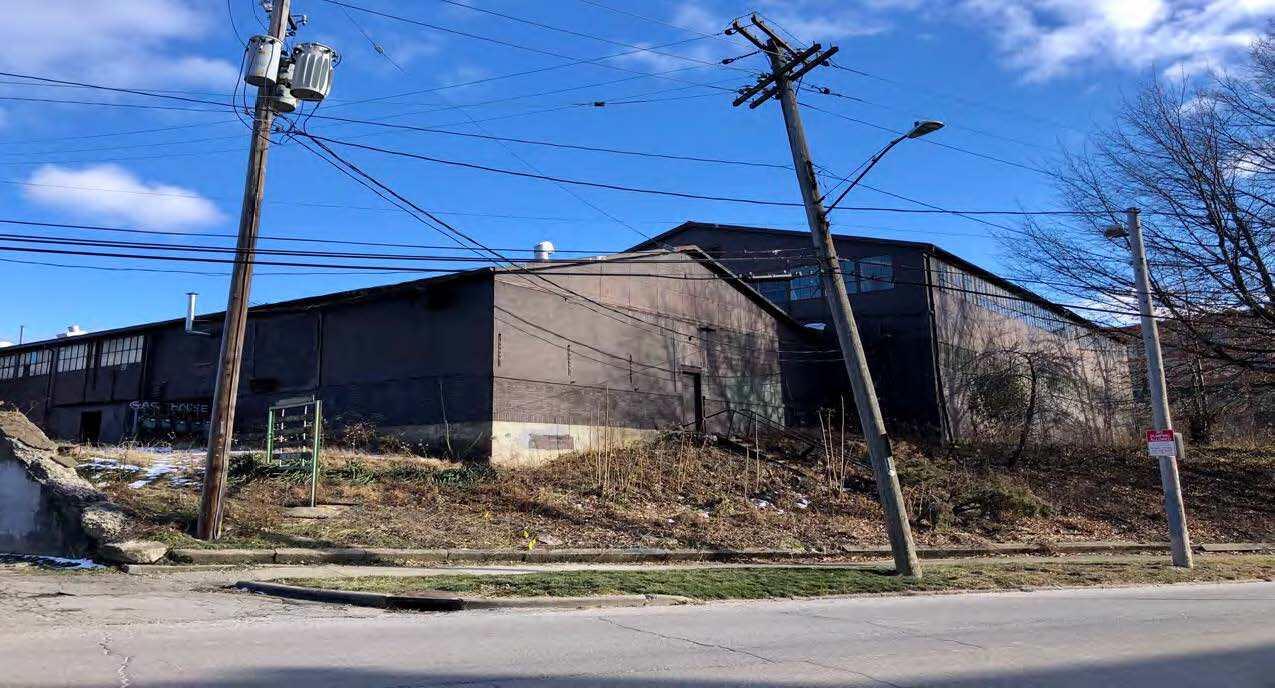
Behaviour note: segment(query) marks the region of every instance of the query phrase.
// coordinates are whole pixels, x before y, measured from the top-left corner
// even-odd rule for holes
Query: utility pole
[[[249,303],[249,297],[264,188],[264,181],[276,101],[275,82],[273,78],[259,86],[255,102],[252,134],[236,249],[236,261],[233,267],[225,316],[211,413],[208,446],[196,535],[199,539],[214,540],[220,538],[225,493]],[[291,0],[273,0],[269,33],[281,45],[288,31]]]
[[[763,43],[736,20],[728,33],[739,33],[770,58],[771,72],[760,79],[757,84],[743,90],[734,103],[735,107],[759,94],[749,107],[755,108],[776,95],[779,99],[814,246],[819,257],[822,288],[832,316],[868,449],[897,571],[904,576],[920,578],[922,574],[892,456],[892,451],[851,307],[805,136],[793,82],[829,59],[838,49],[834,46],[822,52],[818,43],[801,52],[795,51],[754,14],[750,22],[769,38]]]
[[[1172,422],[1166,386],[1162,354],[1157,323],[1152,312],[1151,290],[1139,209],[1130,207],[1127,211],[1127,227],[1141,319],[1141,330],[1144,344],[1153,424],[1155,430],[1172,431]],[[1164,498],[1166,517],[1170,533],[1172,558],[1174,566],[1190,568],[1193,564],[1191,546],[1181,491],[1178,467],[1178,455],[1159,455],[1159,468]],[[1180,435],[1174,432],[1176,454],[1183,454],[1184,446]]]

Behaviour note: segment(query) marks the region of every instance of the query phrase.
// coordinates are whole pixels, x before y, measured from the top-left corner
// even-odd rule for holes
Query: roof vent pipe
[[[542,241],[537,243],[533,249],[534,253],[535,261],[540,262],[546,262],[550,261],[552,253],[556,250],[554,246],[550,241]]]
[[[189,335],[196,335],[209,336],[211,333],[195,330],[194,326],[196,307],[198,294],[195,292],[187,292],[187,308],[185,320],[185,333]]]

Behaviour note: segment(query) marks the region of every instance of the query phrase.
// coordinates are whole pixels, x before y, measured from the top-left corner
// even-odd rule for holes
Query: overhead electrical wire
[[[525,274],[535,276],[569,276],[596,279],[600,277],[646,277],[685,281],[713,281],[721,278],[715,276],[696,276],[651,272],[619,272],[599,273],[572,271],[566,268],[595,264],[589,260],[569,261],[567,265],[548,265],[511,261],[505,257],[498,261],[508,261],[508,266],[496,266],[500,271],[518,275]],[[0,246],[0,252],[30,253],[220,264],[232,264],[245,261],[241,257],[222,258],[203,256],[177,256],[142,253],[110,253],[102,251],[67,249],[49,249],[26,246]],[[975,289],[934,284],[924,281],[877,278],[869,278],[875,281],[896,285],[928,287],[953,292],[987,296],[1071,310],[1079,310],[1131,317],[1141,316],[1139,312],[1088,305],[1055,303],[1045,298],[1003,294],[991,295]],[[291,267],[351,269],[387,272],[448,274],[456,273],[453,268],[413,267],[394,265],[298,262],[273,260],[260,260],[253,258],[253,264]],[[315,252],[311,257],[343,257],[339,254],[326,254]],[[110,246],[112,242],[101,242],[101,244],[79,244],[86,249],[99,245]],[[593,304],[616,312],[610,305],[590,300]],[[607,264],[613,266],[635,261],[621,259]],[[638,318],[634,318],[643,324],[670,329]],[[1080,319],[1069,324],[1088,325],[1087,321]],[[15,238],[0,238],[0,242],[17,242]],[[554,288],[570,291],[556,284],[551,283]],[[161,250],[175,250],[170,246]],[[1158,317],[1163,321],[1173,318]],[[235,249],[226,249],[233,254]]]
[[[321,0],[327,3],[401,22],[415,25],[449,34],[511,48],[548,56],[572,62],[579,63],[581,59],[567,54],[461,30],[425,21],[368,8],[339,0]],[[654,75],[650,73],[598,60],[589,60],[593,63],[602,68],[651,76],[705,87],[733,93],[735,89],[690,81],[666,75]],[[640,52],[652,52],[654,48],[642,46],[631,46],[623,44]]]
[[[362,178],[359,182],[379,195],[388,194],[394,197],[394,202],[403,204],[405,212],[430,227],[459,242],[468,242],[475,253],[491,255],[512,266],[514,275],[530,282],[534,278],[546,284],[548,293],[567,294],[601,309],[585,307],[624,324],[651,332],[651,327],[661,332],[684,336],[684,332],[639,317],[630,312],[601,303],[590,297],[553,282],[534,270],[529,270],[488,247],[434,215],[422,210],[415,203],[360,169],[357,165],[342,157],[321,141],[310,139],[332,160],[317,153],[301,142],[303,146],[334,166],[347,168],[344,173],[353,178],[357,175]],[[758,350],[754,347],[737,346],[741,349]],[[421,213],[424,217],[417,216],[413,210]]]
[[[700,200],[738,203],[754,205],[788,207],[802,207],[802,203],[796,202],[709,195],[647,188],[545,175],[441,158],[403,151],[299,132],[301,136],[314,140],[396,156],[493,173],[581,186],[634,193]]]

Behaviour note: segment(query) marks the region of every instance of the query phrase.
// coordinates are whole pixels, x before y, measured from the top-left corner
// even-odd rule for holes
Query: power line
[[[921,142],[1006,165],[1035,172],[1055,179],[1059,176],[1051,171],[984,153],[922,137]],[[896,134],[905,134],[905,132],[823,108],[804,102],[800,102],[803,107],[858,124],[872,128]]]
[[[659,51],[643,46],[622,42],[575,30],[551,25],[541,22],[473,5],[455,0],[436,0],[446,4],[524,24],[573,36],[585,38],[617,46],[636,49],[662,56],[697,63],[703,65],[718,67],[724,66],[719,62]],[[336,0],[324,0],[331,3]]]
[[[985,101],[969,99],[926,86],[910,83],[868,72],[862,69],[848,67],[833,61],[831,67],[905,89],[926,91],[943,98],[957,102],[963,105],[993,111],[1003,115],[1011,115],[1015,117],[1025,117],[1043,123],[1072,130],[1081,133],[1086,133],[1083,129],[1019,109],[993,105]]]
[[[309,134],[304,132],[295,132],[299,135],[315,140],[397,156],[494,173],[553,182],[641,194],[654,195],[711,201],[728,202],[754,205],[788,207],[801,207],[800,203],[760,199],[708,195],[646,188],[544,175],[428,156]]]
[[[603,68],[640,74],[647,76],[658,76],[653,74],[596,60],[582,61],[575,57],[554,51],[538,48],[448,27],[433,23],[368,8],[337,0],[321,0],[324,2],[393,20],[411,24],[462,37],[561,59],[576,63],[589,62]],[[733,92],[729,88],[683,80],[665,75],[657,75],[662,78],[719,90]],[[636,52],[651,52],[653,48],[637,47]]]
[[[508,263],[508,272],[546,275],[566,275],[588,277],[626,277],[637,276],[686,281],[715,281],[719,276],[697,276],[650,272],[619,272],[597,273],[574,272],[566,269],[593,264],[585,258],[560,264],[535,264],[515,261],[499,254],[495,250],[478,244],[483,250],[492,252],[494,258],[474,257],[260,249],[256,253],[267,256],[309,258],[480,263]],[[25,235],[0,234],[0,242],[73,246],[80,248],[103,248],[198,253],[237,253],[233,247],[199,246],[66,238]],[[892,275],[888,278],[880,277],[860,278],[878,283],[899,286],[920,286],[1024,302],[1055,308],[1085,310],[1133,317],[1139,313],[1094,306],[1061,304],[1036,295],[1026,296],[986,293],[977,289],[934,284],[927,281],[898,279]],[[175,256],[140,253],[121,254],[65,249],[42,249],[25,246],[0,246],[0,251],[9,251],[188,262],[231,263],[244,260],[238,256],[226,259],[207,256]],[[454,269],[375,264],[371,265],[338,263],[300,263],[271,260],[253,260],[258,264],[294,267],[331,268],[403,272],[453,273]],[[608,266],[662,264],[703,264],[700,259],[638,254],[608,262]],[[793,256],[738,258],[750,262],[767,259],[791,261]],[[1037,283],[1049,286],[1075,286],[1050,281],[1022,279],[1016,281]],[[813,263],[805,262],[795,267],[809,267]],[[1071,324],[1089,324],[1082,320]]]
[[[791,167],[785,164],[684,155],[627,149],[623,149],[523,138],[498,136],[468,132],[460,132],[432,127],[398,124],[326,115],[315,115],[314,119],[382,127],[403,130],[493,141],[498,141],[563,149],[605,153],[620,155],[683,161],[779,169],[787,170]]]
[[[570,294],[580,300],[600,307],[603,311],[594,311],[633,327],[639,327],[650,332],[652,327],[659,331],[682,336],[683,332],[658,323],[645,320],[630,313],[598,302],[590,297],[558,284],[544,277],[541,271],[527,269],[518,265],[432,214],[422,211],[419,206],[343,158],[321,141],[310,139],[330,156],[354,172],[345,171],[347,175],[353,178],[355,173],[367,181],[355,180],[380,195],[384,192],[390,194],[399,202],[421,213],[435,224],[431,224],[401,205],[403,210],[422,223],[458,241],[462,239],[473,244],[475,253],[486,252],[513,266],[515,275],[529,282],[532,276],[548,285],[548,292],[558,294]],[[750,350],[755,348],[741,345],[737,348]],[[331,164],[338,164],[320,156]],[[303,143],[306,150],[312,150]],[[370,184],[378,188],[372,190]],[[617,316],[627,319],[621,321]]]

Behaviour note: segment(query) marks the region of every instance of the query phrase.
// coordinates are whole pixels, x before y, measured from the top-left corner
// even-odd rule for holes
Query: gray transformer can
[[[246,50],[246,71],[244,75],[245,82],[251,85],[260,87],[275,84],[281,61],[283,44],[281,40],[272,36],[264,35],[255,35],[249,40]]]
[[[339,63],[340,57],[331,47],[318,43],[302,43],[293,48],[292,57],[294,63],[291,89],[292,95],[301,100],[320,101],[327,97],[331,90],[334,67]]]

